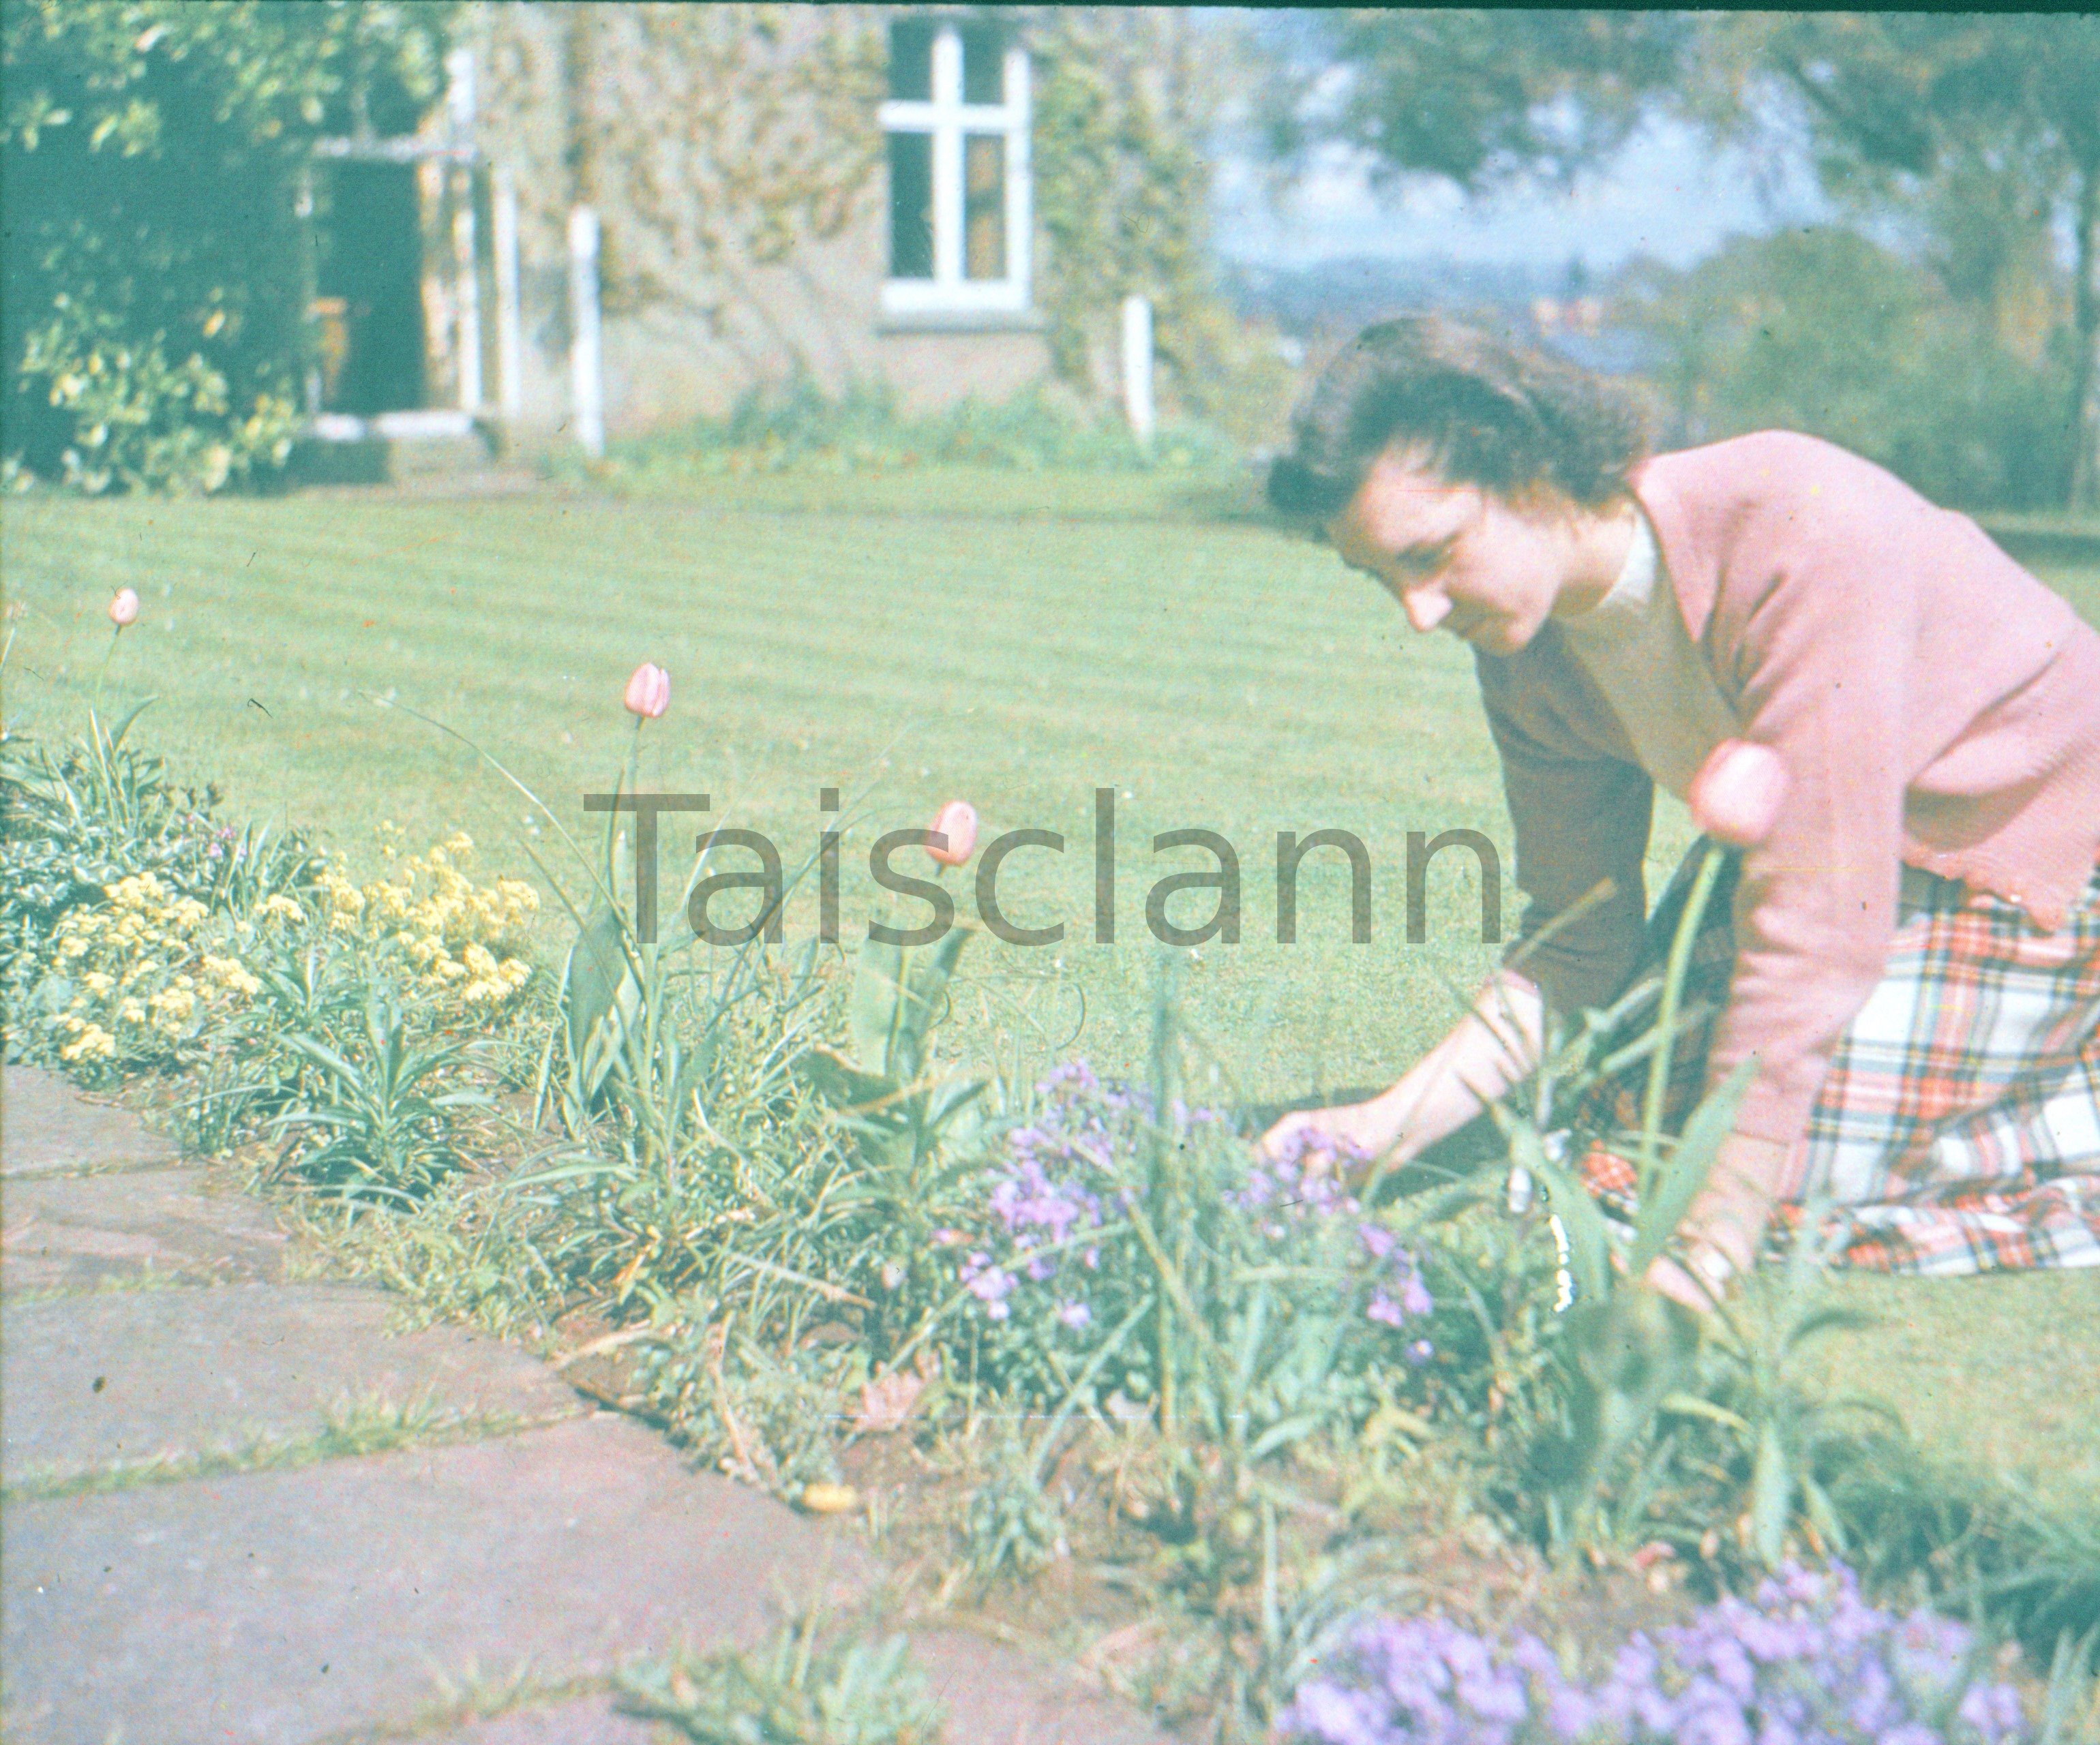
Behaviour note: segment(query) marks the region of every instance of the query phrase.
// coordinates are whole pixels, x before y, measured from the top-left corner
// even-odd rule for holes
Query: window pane
[[[1004,101],[1003,59],[1004,46],[1003,31],[995,24],[965,24],[960,31],[963,61],[964,101],[971,104],[995,104]]]
[[[929,134],[893,133],[888,135],[890,218],[890,277],[896,279],[931,279],[934,274],[933,216],[932,139]]]
[[[965,276],[971,280],[1003,280],[1007,275],[1004,195],[1005,139],[999,134],[973,134],[965,137],[964,169]]]
[[[890,28],[890,50],[889,71],[889,94],[893,99],[926,101],[932,98],[932,52],[936,26],[932,20],[922,19],[893,20]]]

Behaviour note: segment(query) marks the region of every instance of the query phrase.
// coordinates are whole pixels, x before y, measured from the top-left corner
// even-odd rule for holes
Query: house
[[[1061,24],[1039,9],[520,5],[470,8],[454,36],[447,95],[410,134],[363,130],[321,143],[311,170],[316,363],[307,389],[322,434],[452,430],[482,420],[528,434],[573,431],[591,346],[593,291],[604,424],[616,435],[722,415],[751,390],[805,376],[832,393],[852,383],[887,383],[907,412],[1010,395],[1051,377],[1055,320],[1091,322],[1092,372],[1099,387],[1118,287],[1095,286],[1093,301],[1046,297],[1035,142],[1042,40]]]

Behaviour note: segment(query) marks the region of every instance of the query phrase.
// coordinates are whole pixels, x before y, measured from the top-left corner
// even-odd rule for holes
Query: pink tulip
[[[139,597],[135,591],[128,587],[118,591],[108,606],[108,615],[119,630],[134,623],[138,618],[140,608]]]
[[[668,705],[669,681],[667,672],[652,663],[644,663],[636,669],[625,685],[624,707],[638,717],[654,720],[663,716]]]
[[[1731,847],[1749,848],[1765,840],[1775,826],[1789,786],[1787,771],[1778,754],[1767,747],[1740,740],[1723,741],[1705,761],[1691,783],[1687,799],[1694,823],[1702,832]]]
[[[945,866],[959,866],[968,861],[975,845],[978,821],[973,808],[967,802],[957,799],[945,804],[938,814],[929,832],[927,851],[936,861]]]

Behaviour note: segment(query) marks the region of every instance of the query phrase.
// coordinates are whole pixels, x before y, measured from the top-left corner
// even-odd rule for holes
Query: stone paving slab
[[[437,1412],[546,1420],[583,1410],[576,1394],[545,1366],[521,1351],[461,1326],[439,1326],[396,1337],[383,1330],[399,1300],[377,1289],[346,1284],[115,1292],[0,1305],[0,1465],[9,1482],[243,1445],[261,1433],[293,1437],[320,1432],[332,1407],[358,1402],[425,1405]]]
[[[177,1161],[177,1149],[167,1136],[152,1131],[129,1111],[89,1101],[57,1076],[37,1068],[7,1064],[0,1073],[0,1176],[19,1177],[75,1172],[165,1167]]]
[[[777,1589],[808,1589],[823,1571],[846,1593],[862,1591],[875,1574],[872,1559],[843,1529],[810,1521],[726,1478],[692,1473],[659,1437],[607,1414],[482,1442],[10,1505],[0,1526],[0,1653],[7,1665],[11,1745],[104,1745],[111,1737],[156,1745],[286,1745],[406,1723],[430,1712],[442,1677],[474,1666],[496,1677],[525,1663],[546,1678],[604,1676],[624,1659],[685,1641],[706,1646],[761,1637]]]
[[[914,1662],[947,1712],[947,1745],[1167,1745],[1167,1737],[1127,1706],[1083,1690],[1065,1670],[960,1628],[908,1629]],[[535,1709],[416,1735],[416,1745],[650,1745],[688,1738],[682,1730],[620,1713],[611,1694]]]
[[[914,1629],[910,1633],[915,1661],[949,1714],[949,1745],[1167,1745],[1167,1735],[1127,1706],[1086,1690],[1069,1671],[960,1629]]]
[[[269,1207],[203,1169],[187,1168],[94,1175],[10,1179],[0,1192],[0,1290],[8,1294],[120,1287],[146,1278],[192,1284],[269,1281],[282,1277],[289,1238]]]
[[[412,1745],[690,1745],[688,1736],[681,1730],[618,1712],[611,1696],[602,1696],[524,1711],[433,1732],[417,1731]]]

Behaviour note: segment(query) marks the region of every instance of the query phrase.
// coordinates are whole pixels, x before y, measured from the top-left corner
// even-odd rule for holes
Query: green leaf
[[[929,1129],[941,1129],[983,1095],[988,1088],[986,1081],[955,1078],[946,1081],[933,1092],[928,1104],[926,1124]]]
[[[1535,1128],[1527,1120],[1507,1115],[1498,1104],[1493,1110],[1509,1143],[1512,1161],[1524,1167],[1547,1189],[1553,1212],[1560,1218],[1568,1240],[1572,1267],[1578,1290],[1588,1300],[1602,1301],[1610,1292],[1612,1280],[1612,1241],[1603,1214],[1589,1192],[1575,1175],[1548,1160]]]
[[[1820,1333],[1829,1331],[1860,1331],[1880,1324],[1880,1317],[1862,1310],[1832,1307],[1814,1311],[1789,1329],[1785,1338],[1785,1348],[1789,1351]]]
[[[108,748],[112,753],[121,746],[132,725],[143,712],[157,700],[157,694],[148,696],[137,703],[122,719],[107,741]]]
[[[1670,1415],[1699,1417],[1749,1437],[1751,1427],[1748,1421],[1739,1415],[1716,1403],[1695,1395],[1678,1392],[1667,1395],[1658,1403],[1658,1411]]]
[[[805,1051],[794,1062],[794,1072],[836,1108],[845,1113],[862,1117],[888,1115],[895,1119],[901,1102],[902,1089],[893,1079],[867,1070],[829,1048],[818,1044]]]
[[[624,947],[623,920],[617,910],[609,906],[600,910],[583,928],[571,949],[563,970],[562,998],[571,1057],[580,1071],[593,1056],[593,1044],[606,1020],[627,1002],[621,997],[630,990],[638,999],[641,990],[634,980]],[[595,1076],[602,1081],[603,1066]]]
[[[1745,1059],[1700,1104],[1688,1120],[1667,1162],[1656,1170],[1655,1192],[1641,1206],[1633,1249],[1627,1265],[1630,1273],[1638,1278],[1662,1252],[1707,1180],[1719,1147],[1733,1130],[1736,1112],[1755,1070],[1755,1061]]]
[[[862,945],[849,1002],[848,1027],[855,1055],[862,1066],[872,1072],[892,1073],[891,1051],[902,998],[902,949],[895,944],[880,942],[871,934]]]
[[[1777,1425],[1768,1418],[1760,1428],[1753,1476],[1750,1515],[1753,1546],[1767,1567],[1776,1568],[1783,1558],[1786,1530],[1793,1501],[1793,1478]]]
[[[962,927],[952,927],[929,949],[916,956],[909,976],[909,997],[905,1007],[902,1027],[911,1038],[912,1058],[911,1073],[899,1076],[915,1076],[924,1059],[926,1036],[945,1008],[948,986],[961,952],[968,941],[968,931]]]

